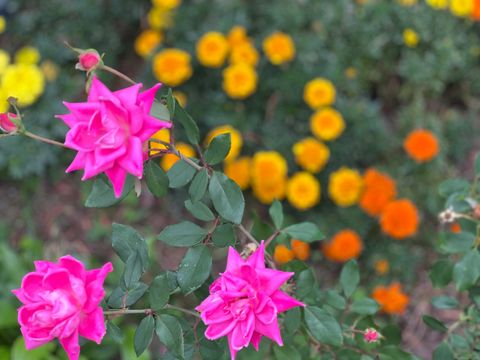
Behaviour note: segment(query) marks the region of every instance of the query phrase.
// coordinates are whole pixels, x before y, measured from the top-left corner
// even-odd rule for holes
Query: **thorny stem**
[[[144,314],[146,315],[151,314],[155,314],[155,312],[151,309],[128,309],[124,308],[126,309],[121,309],[107,310],[103,312],[105,316],[125,315],[134,314]],[[186,309],[173,305],[168,304],[163,308],[167,309],[176,310],[195,317],[200,318],[200,316],[197,312]]]
[[[70,149],[62,143],[61,143],[57,141],[46,138],[30,132],[29,131],[26,131],[18,133],[21,134],[36,140],[50,144],[65,148]]]
[[[102,65],[100,68],[117,76],[130,83],[134,85],[136,84],[136,82],[126,75],[111,67],[106,65]]]

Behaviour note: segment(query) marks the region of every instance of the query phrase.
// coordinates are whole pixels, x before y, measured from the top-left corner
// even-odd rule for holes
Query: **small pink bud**
[[[11,113],[1,113],[0,116],[0,129],[5,132],[8,133],[15,131],[18,127],[9,119],[18,117],[15,114]]]
[[[101,57],[97,51],[92,49],[90,49],[82,52],[79,56],[79,61],[76,66],[76,68],[85,71],[91,71],[98,67],[101,62]]]
[[[380,334],[376,329],[372,328],[369,328],[365,330],[364,335],[364,340],[369,343],[374,343],[379,341],[381,336]]]

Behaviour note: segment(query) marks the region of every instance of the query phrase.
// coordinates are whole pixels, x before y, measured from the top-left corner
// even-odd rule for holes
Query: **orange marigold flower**
[[[291,239],[291,248],[296,258],[302,261],[307,261],[310,256],[310,248],[309,244],[300,240],[295,239]]]
[[[373,289],[372,298],[378,302],[381,307],[381,311],[390,314],[394,314],[401,315],[405,310],[409,302],[409,297],[403,292],[399,283],[393,283],[389,286],[377,286]]]
[[[473,3],[473,8],[471,16],[473,20],[479,21],[480,19],[480,0],[474,0]]]
[[[380,221],[381,228],[384,233],[391,236],[396,239],[400,240],[413,235],[416,234],[419,223],[419,215],[416,207],[409,199],[401,199],[389,203],[381,214]]]
[[[417,129],[410,132],[404,141],[403,146],[408,155],[414,160],[419,163],[423,162],[427,162],[431,160],[437,156],[439,152],[440,148],[438,140],[436,136],[431,132],[427,130],[423,129]]]
[[[289,262],[294,259],[295,256],[293,251],[289,249],[286,245],[280,244],[275,247],[274,254],[274,258],[275,262],[281,265],[285,264]]]
[[[248,157],[241,157],[241,158],[225,163],[224,169],[224,173],[231,179],[243,190],[247,189],[249,187],[250,183],[251,159]]]
[[[394,180],[387,175],[372,168],[366,171],[363,177],[364,183],[364,191],[360,200],[359,205],[365,212],[371,216],[377,216],[381,214],[386,205],[396,197],[396,185]]]
[[[382,275],[386,274],[389,270],[390,267],[389,264],[388,260],[384,259],[379,259],[381,260],[376,261],[374,265],[375,269],[375,271],[378,273],[376,274]]]
[[[450,226],[450,231],[453,233],[460,233],[461,231],[461,227],[459,223],[452,223]]]
[[[332,261],[339,262],[345,262],[351,259],[358,258],[362,252],[363,246],[360,236],[354,231],[349,229],[347,229],[339,232],[332,238],[330,242],[323,245],[323,252],[326,258]]]

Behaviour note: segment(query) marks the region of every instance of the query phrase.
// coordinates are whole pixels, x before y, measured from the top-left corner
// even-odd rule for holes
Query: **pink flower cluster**
[[[97,78],[93,76],[87,102],[79,103],[71,103],[63,102],[71,113],[56,116],[65,122],[70,128],[66,136],[65,145],[70,148],[79,151],[66,171],[68,172],[84,169],[83,181],[104,172],[112,183],[116,198],[121,196],[127,172],[141,179],[143,172],[143,163],[147,153],[144,149],[144,145],[154,133],[161,129],[171,127],[171,123],[167,121],[160,121],[149,115],[155,95],[161,84],[156,85],[150,89],[143,92],[139,92],[142,85],[138,84],[116,91],[112,92]]]
[[[205,334],[207,339],[215,340],[227,335],[232,360],[235,359],[236,353],[243,348],[252,343],[257,351],[262,337],[266,336],[281,346],[283,345],[277,318],[278,314],[297,306],[305,306],[304,304],[282,292],[280,288],[294,273],[265,268],[264,251],[265,251],[263,241],[259,248],[246,260],[242,259],[236,250],[230,246],[229,250],[226,270],[210,285],[210,295],[196,308],[201,314],[201,318],[207,326]]]
[[[35,271],[25,275],[20,288],[12,291],[23,304],[18,310],[18,319],[27,349],[33,349],[57,338],[65,350],[70,360],[78,360],[80,351],[79,335],[100,344],[106,332],[103,313],[100,303],[105,295],[103,284],[106,277],[113,268],[111,263],[107,263],[98,269],[86,270],[81,262],[70,256],[64,256],[56,263],[45,261],[35,261]]]

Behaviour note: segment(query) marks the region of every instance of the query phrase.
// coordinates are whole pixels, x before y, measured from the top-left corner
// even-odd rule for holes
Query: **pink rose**
[[[264,255],[264,242],[259,247],[247,260],[242,259],[236,250],[230,247],[228,257],[226,270],[210,285],[210,294],[196,309],[201,313],[201,317],[207,328],[205,334],[206,339],[215,340],[227,335],[232,360],[235,358],[237,352],[252,343],[257,352],[262,336],[266,336],[281,346],[283,345],[277,318],[278,314],[297,306],[305,306],[304,304],[283,292],[279,289],[294,273],[286,272],[265,268]]]
[[[17,118],[16,114],[10,113],[1,113],[0,116],[0,129],[5,132],[8,133],[15,131],[17,128],[15,124],[9,119],[12,118]]]
[[[167,121],[161,121],[149,115],[155,95],[161,84],[140,93],[141,83],[116,91],[112,92],[97,78],[93,77],[87,103],[63,103],[70,110],[70,114],[58,115],[70,128],[66,136],[65,145],[79,152],[66,171],[69,172],[84,169],[83,181],[104,172],[113,184],[114,191],[116,198],[121,196],[127,173],[134,175],[140,179],[143,173],[143,163],[147,153],[144,150],[144,145],[158,130],[171,127],[171,123]]]
[[[22,281],[21,288],[12,291],[23,304],[18,310],[18,320],[28,350],[33,349],[57,338],[65,350],[70,360],[75,360],[79,358],[80,349],[79,342],[79,335],[100,344],[106,332],[102,307],[99,306],[105,294],[103,284],[107,275],[113,268],[110,262],[97,269],[87,271],[81,262],[70,256],[64,256],[56,263],[45,261],[35,261],[35,271],[25,275]]]
[[[381,335],[380,334],[376,329],[372,328],[369,328],[365,330],[364,335],[364,340],[369,343],[374,343],[380,340]]]
[[[100,64],[101,60],[101,58],[99,54],[96,50],[90,49],[92,50],[87,50],[80,53],[79,57],[79,61],[76,66],[76,68],[85,71],[90,71],[94,69]]]

